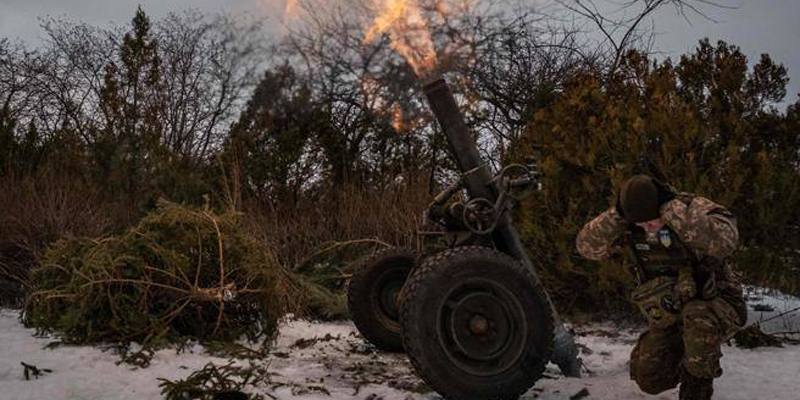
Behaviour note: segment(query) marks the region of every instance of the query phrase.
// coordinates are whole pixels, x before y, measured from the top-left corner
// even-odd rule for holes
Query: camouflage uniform
[[[677,279],[676,290],[680,290],[681,276],[686,272],[696,290],[687,292],[682,302],[676,305],[673,316],[675,323],[669,326],[651,326],[639,339],[631,355],[631,377],[645,393],[656,394],[675,387],[681,382],[688,385],[695,378],[705,379],[711,392],[711,379],[721,376],[719,360],[721,356],[720,346],[746,322],[746,308],[740,285],[732,270],[731,255],[737,247],[738,233],[735,217],[723,207],[703,197],[683,193],[661,207],[661,218],[667,225],[654,235],[647,235],[644,230],[623,220],[614,206],[587,224],[577,236],[577,249],[582,256],[594,260],[604,260],[625,246],[629,247],[636,262],[637,283],[642,284],[660,276],[672,276]],[[710,398],[710,392],[695,398]],[[682,386],[681,398],[693,398],[685,395]]]

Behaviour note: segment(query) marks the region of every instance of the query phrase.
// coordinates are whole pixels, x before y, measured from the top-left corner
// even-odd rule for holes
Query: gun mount
[[[493,178],[487,164],[481,158],[474,140],[468,129],[452,93],[444,79],[438,78],[425,85],[424,91],[434,114],[447,138],[450,149],[450,153],[459,169],[465,174],[464,185],[471,199],[485,199],[491,202],[508,191],[497,185],[502,179]],[[511,216],[504,212],[499,215],[496,226],[491,234],[492,240],[497,249],[512,256],[523,263],[536,276],[534,267],[523,246],[518,234],[511,221]],[[576,347],[573,339],[560,322],[558,315],[548,297],[547,301],[552,309],[553,316],[555,320],[555,338],[553,359],[567,376],[580,376],[580,369]],[[538,185],[538,178],[532,173],[517,184],[527,184]]]
[[[354,322],[365,337],[379,347],[390,350],[405,350],[418,373],[431,387],[447,398],[468,399],[513,398],[527,391],[541,376],[548,361],[553,360],[567,376],[580,376],[580,365],[572,336],[567,332],[542,285],[514,226],[509,212],[520,192],[539,185],[536,173],[524,165],[510,165],[494,175],[482,159],[451,91],[444,79],[436,79],[425,85],[424,92],[437,119],[447,138],[450,154],[462,175],[459,181],[436,196],[427,213],[428,218],[444,227],[445,234],[454,238],[445,249],[434,253],[394,249],[373,256],[355,272],[349,287],[348,299]],[[462,201],[450,203],[450,198],[463,189],[468,197]]]

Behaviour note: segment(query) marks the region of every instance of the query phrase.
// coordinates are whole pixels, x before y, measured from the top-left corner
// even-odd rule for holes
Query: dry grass
[[[110,230],[114,225],[114,210],[112,206],[102,201],[99,191],[93,186],[66,174],[49,171],[22,177],[7,175],[0,177],[0,236],[0,284],[16,288],[27,287],[28,271],[37,264],[38,260],[49,245],[60,238],[72,236],[98,236]],[[21,291],[16,291],[8,296],[0,296],[0,303],[14,304]]]
[[[423,211],[431,200],[424,182],[413,180],[406,184],[392,186],[380,191],[354,185],[332,190],[316,199],[309,199],[293,204],[282,204],[272,208],[265,207],[254,201],[244,204],[244,211],[249,217],[253,235],[268,243],[276,252],[281,264],[299,269],[320,258],[331,257],[350,259],[386,245],[399,246],[414,245],[415,233]]]
[[[305,277],[290,280],[294,289],[309,292],[308,299],[288,307],[296,312],[323,318],[338,318],[345,315],[344,299],[341,291],[348,265],[362,255],[389,245],[398,246],[414,244],[414,235],[422,213],[430,200],[424,179],[404,179],[379,190],[359,185],[326,188],[296,202],[270,203],[242,195],[235,175],[223,182],[227,192],[217,197],[228,209],[236,209],[243,214],[242,225],[247,235],[272,251],[281,267]],[[125,200],[109,201],[105,191],[77,177],[62,173],[47,172],[25,177],[5,176],[0,178],[0,211],[0,285],[4,294],[0,300],[4,305],[17,305],[29,285],[29,271],[40,263],[47,248],[60,239],[75,237],[100,238],[127,229],[136,213]]]

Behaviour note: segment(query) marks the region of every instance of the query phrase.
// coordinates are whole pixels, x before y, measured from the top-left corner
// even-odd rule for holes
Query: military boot
[[[713,393],[713,379],[709,378],[699,378],[690,374],[684,369],[681,374],[681,382],[679,392],[679,400],[711,400]]]

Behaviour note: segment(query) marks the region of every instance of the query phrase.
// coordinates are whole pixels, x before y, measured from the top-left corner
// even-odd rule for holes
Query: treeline
[[[253,232],[274,248],[287,267],[309,263],[308,256],[331,243],[370,238],[391,244],[414,244],[414,231],[432,192],[453,175],[445,142],[417,91],[419,84],[410,67],[392,51],[387,38],[373,43],[363,42],[365,9],[346,9],[330,1],[306,9],[307,17],[278,43],[267,41],[258,25],[226,17],[213,18],[197,13],[174,14],[154,23],[140,8],[129,25],[104,29],[69,21],[45,20],[46,41],[36,50],[4,40],[0,44],[0,159],[2,223],[0,242],[2,274],[9,280],[22,283],[46,246],[64,235],[96,236],[130,227],[161,198],[192,204],[205,203],[245,211],[253,223]],[[447,16],[430,7],[426,12],[438,22],[434,34],[438,43],[448,43],[444,69],[451,70],[470,123],[480,135],[488,155],[498,164],[511,140],[520,133],[531,110],[527,105],[539,93],[523,90],[547,81],[552,88],[566,75],[594,61],[569,50],[574,32],[530,31],[534,13],[505,15],[490,9],[474,9]],[[512,86],[500,63],[514,59],[521,63],[509,72],[521,86]],[[483,57],[495,57],[496,63],[480,62]]]
[[[253,234],[275,249],[281,264],[305,269],[323,257],[336,264],[369,249],[373,241],[354,251],[319,254],[319,249],[345,249],[334,245],[366,238],[397,245],[410,245],[420,216],[435,191],[454,177],[445,141],[427,108],[412,69],[392,51],[387,39],[364,43],[364,22],[368,9],[311,1],[301,24],[294,25],[280,42],[266,41],[258,24],[194,13],[174,14],[153,23],[140,8],[129,25],[105,29],[59,20],[45,20],[46,41],[37,50],[0,40],[0,278],[9,287],[19,287],[46,246],[64,235],[99,236],[131,226],[160,199],[243,211],[251,222]],[[678,63],[655,63],[642,51],[632,51],[639,27],[629,26],[620,42],[592,43],[580,30],[555,23],[556,19],[526,10],[510,12],[488,6],[443,13],[432,4],[426,9],[435,42],[442,51],[442,65],[482,150],[494,166],[536,153],[546,174],[545,191],[520,210],[525,235],[555,296],[564,305],[584,306],[604,297],[619,305],[625,275],[609,267],[599,275],[572,253],[577,226],[608,204],[613,186],[647,157],[677,186],[709,195],[740,213],[747,250],[742,258],[750,275],[788,289],[787,279],[796,279],[796,244],[797,106],[782,112],[773,107],[785,98],[786,70],[766,57],[752,70],[734,45],[705,43]]]
[[[610,306],[625,295],[633,280],[627,263],[621,267],[619,259],[598,265],[581,259],[574,249],[574,236],[589,219],[614,204],[619,186],[632,174],[645,173],[671,183],[677,190],[705,196],[730,208],[738,218],[741,248],[737,254],[739,271],[743,272],[746,283],[763,285],[794,293],[800,291],[800,173],[800,101],[781,112],[776,106],[786,98],[787,70],[765,55],[749,69],[747,59],[737,47],[721,42],[714,44],[704,39],[693,53],[682,56],[679,61],[656,62],[633,50],[622,58],[618,69],[610,76],[589,72],[570,80],[553,104],[537,112],[523,137],[516,156],[521,158],[535,151],[540,155],[546,191],[521,206],[520,217],[528,244],[538,254],[545,279],[556,297],[585,310],[600,301]]]

